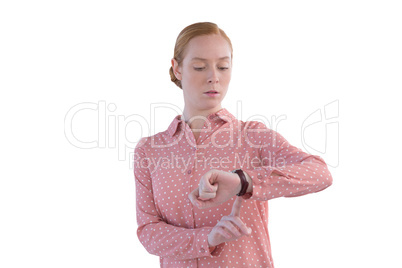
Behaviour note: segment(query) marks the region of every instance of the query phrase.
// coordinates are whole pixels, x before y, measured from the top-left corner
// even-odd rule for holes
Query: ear
[[[172,58],[171,62],[173,71],[175,75],[178,80],[182,80],[181,70],[181,66],[180,68],[179,65],[177,61],[173,58]]]

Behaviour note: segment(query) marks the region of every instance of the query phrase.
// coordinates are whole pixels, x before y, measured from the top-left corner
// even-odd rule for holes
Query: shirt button
[[[204,247],[203,249],[202,247],[200,250],[201,253],[204,253],[205,251]]]
[[[257,176],[259,180],[260,179],[263,177],[260,175]]]
[[[191,174],[191,170],[187,170],[189,171],[186,173]]]
[[[214,115],[210,115],[209,118],[210,120],[214,119]]]

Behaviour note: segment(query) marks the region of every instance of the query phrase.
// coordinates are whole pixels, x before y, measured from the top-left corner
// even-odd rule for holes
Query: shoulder
[[[173,119],[166,130],[158,132],[158,133],[152,135],[141,137],[137,143],[135,150],[140,150],[145,151],[154,150],[160,148],[164,148],[171,145],[175,143],[174,133],[175,133],[180,126],[179,127],[180,119],[179,121],[180,115],[176,115]],[[146,129],[142,129],[142,133],[146,131]]]
[[[266,124],[262,122],[253,120],[246,121],[238,120],[239,124],[240,124],[240,128],[244,131],[252,133],[259,132],[270,132],[271,130],[272,129],[268,128]]]
[[[282,140],[282,136],[276,131],[268,127],[270,123],[268,122],[265,123],[260,121],[253,120],[247,121],[243,121],[239,120],[241,127],[242,135],[248,144],[254,145],[273,144],[278,140]]]
[[[169,134],[168,130],[166,130],[150,136],[141,137],[138,141],[136,145],[135,150],[147,150],[151,148],[153,146],[160,146],[165,144],[169,138]]]

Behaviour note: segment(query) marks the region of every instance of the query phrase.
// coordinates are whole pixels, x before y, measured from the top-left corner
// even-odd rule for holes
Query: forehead
[[[230,47],[228,43],[224,38],[219,35],[205,35],[201,36],[198,36],[191,39],[187,46],[185,60],[189,61],[196,60],[230,60],[231,55],[231,51]]]

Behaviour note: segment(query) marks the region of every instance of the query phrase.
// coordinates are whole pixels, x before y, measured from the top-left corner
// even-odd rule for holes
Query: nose
[[[209,75],[208,80],[208,84],[215,84],[219,82],[218,74],[216,70],[212,70]]]

